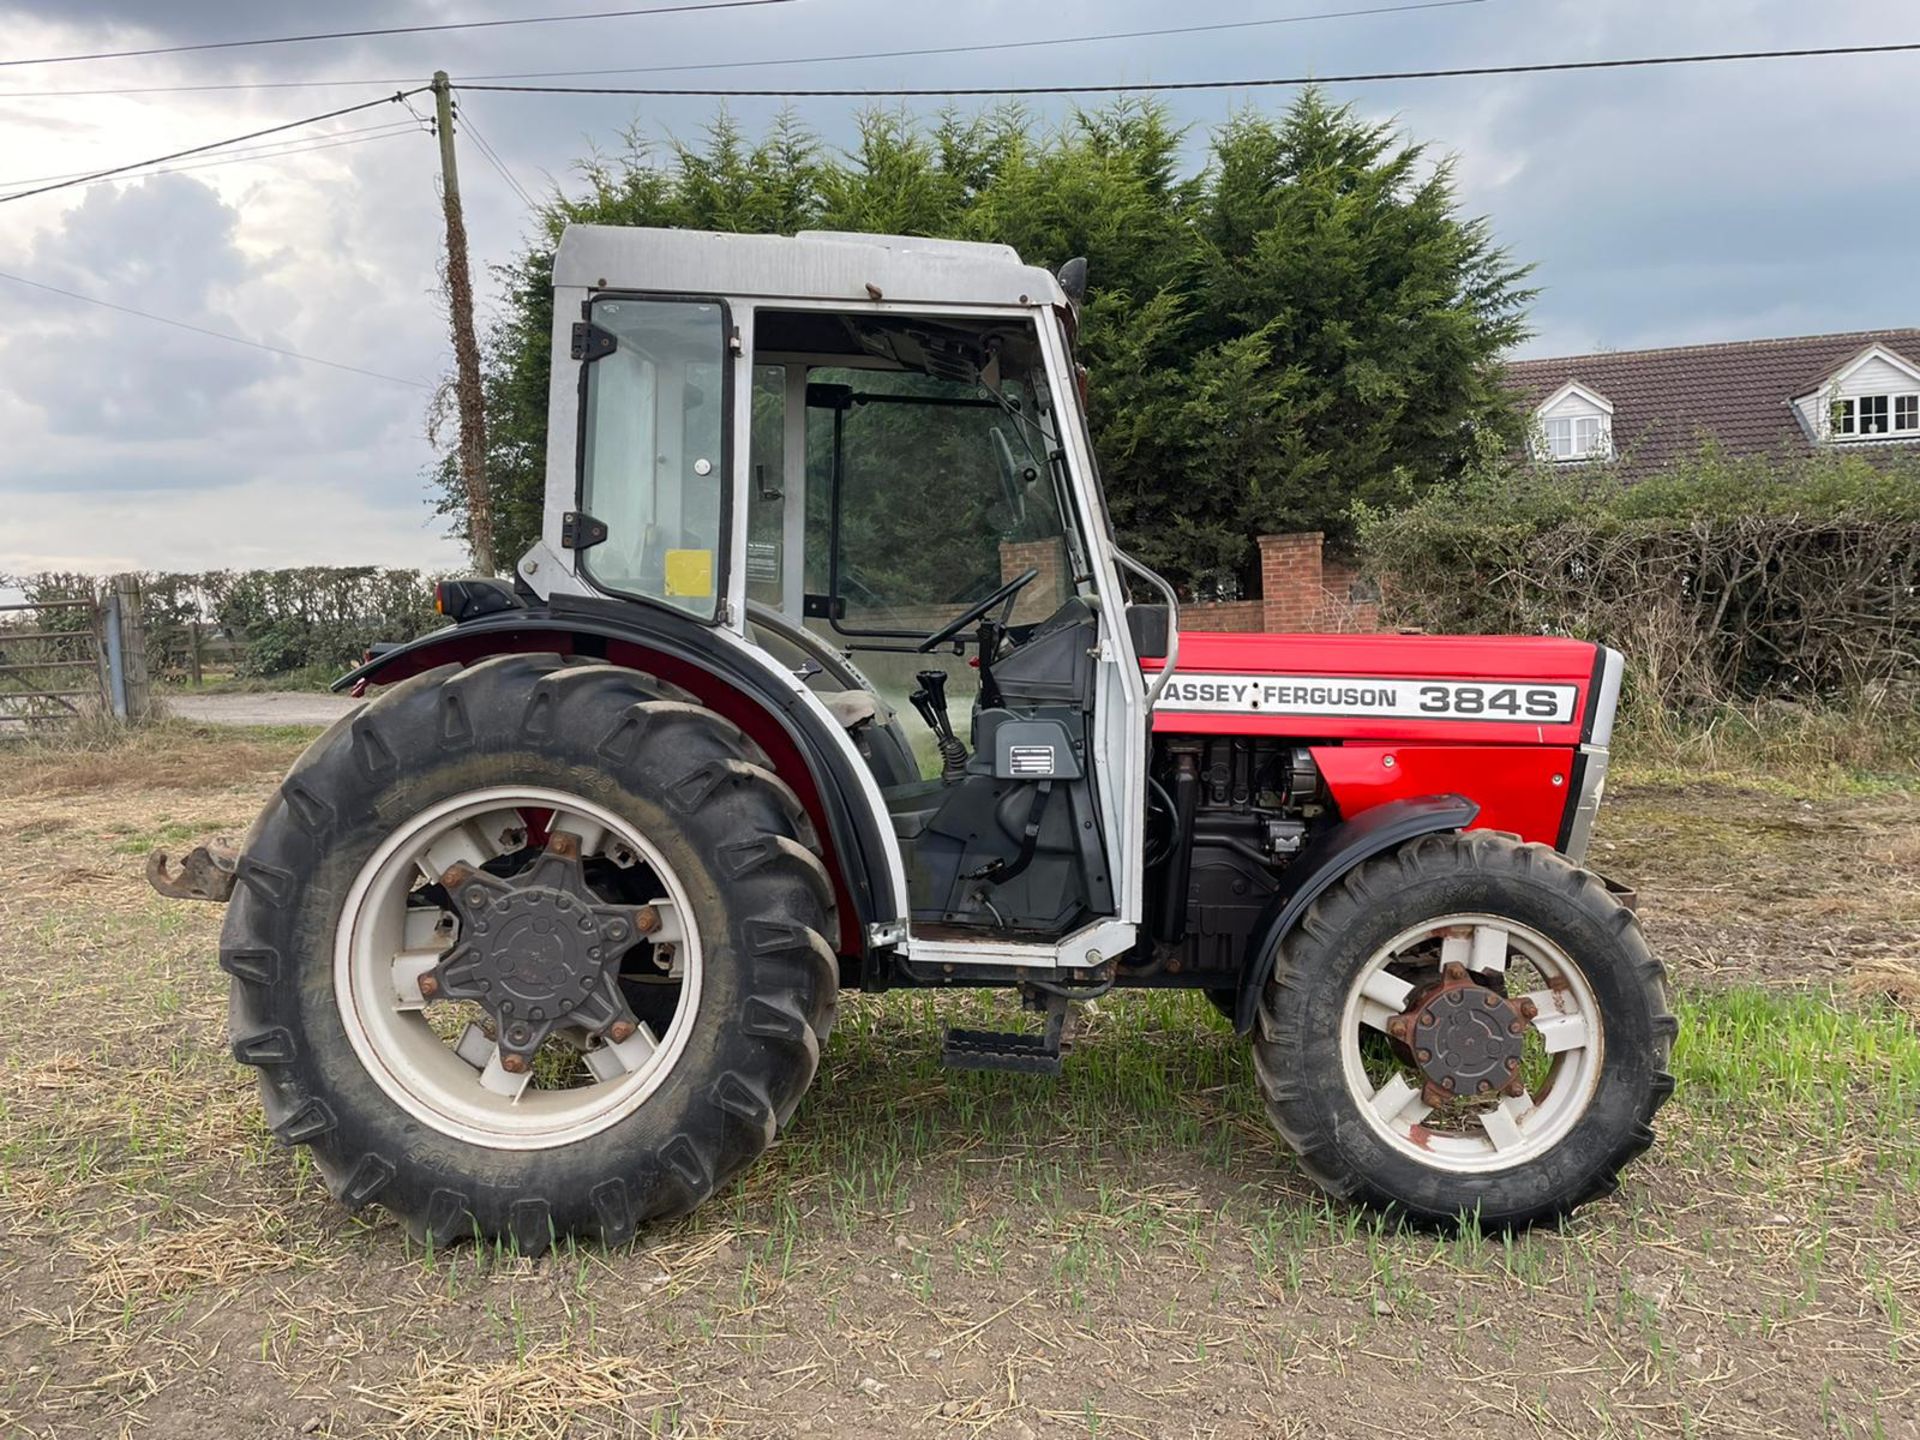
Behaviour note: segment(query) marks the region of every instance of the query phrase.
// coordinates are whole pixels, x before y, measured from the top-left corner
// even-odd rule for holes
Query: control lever
[[[977,664],[980,680],[980,704],[987,709],[999,708],[1004,702],[992,668],[1006,627],[991,619],[982,619],[977,632]]]
[[[950,722],[945,691],[948,677],[940,670],[930,669],[917,672],[915,677],[920,685],[908,698],[936,738],[942,761],[942,781],[948,784],[958,783],[964,776],[968,755],[964,744],[957,737]]]

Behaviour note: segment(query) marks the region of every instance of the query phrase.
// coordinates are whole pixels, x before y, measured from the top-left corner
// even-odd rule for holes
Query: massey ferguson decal
[[[1193,673],[1181,671],[1169,683],[1156,708],[1163,711],[1251,714],[1563,723],[1573,719],[1579,688],[1569,684],[1466,682],[1456,680]]]

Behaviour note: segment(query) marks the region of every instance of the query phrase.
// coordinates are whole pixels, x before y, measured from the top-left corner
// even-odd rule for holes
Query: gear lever
[[[965,745],[957,737],[949,719],[946,695],[947,674],[935,668],[915,673],[919,686],[908,698],[936,737],[942,761],[942,781],[948,784],[958,783],[964,776],[968,755]]]

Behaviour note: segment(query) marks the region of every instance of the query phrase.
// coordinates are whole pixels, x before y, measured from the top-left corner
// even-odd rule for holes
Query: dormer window
[[[1915,443],[1920,440],[1920,364],[1876,342],[1828,376],[1820,388],[1792,402],[1810,439],[1835,444]]]
[[[1535,411],[1537,432],[1533,447],[1536,458],[1558,464],[1605,461],[1614,459],[1612,426],[1613,405],[1607,398],[1577,382],[1569,382],[1544,401]]]
[[[1585,460],[1605,455],[1607,448],[1604,426],[1599,416],[1563,416],[1550,418],[1545,423],[1545,436],[1549,453],[1555,461]]]
[[[1892,435],[1920,435],[1920,392],[1895,395],[1877,394],[1842,398],[1833,402],[1832,433],[1836,439],[1868,439]]]

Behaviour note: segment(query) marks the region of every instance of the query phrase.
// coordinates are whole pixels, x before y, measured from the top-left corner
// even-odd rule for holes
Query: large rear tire
[[[1423,838],[1356,868],[1314,904],[1282,946],[1261,1002],[1254,1046],[1255,1069],[1270,1117],[1316,1183],[1338,1197],[1442,1227],[1473,1217],[1493,1229],[1553,1220],[1616,1188],[1619,1170],[1652,1143],[1652,1118],[1674,1087],[1666,1068],[1677,1024],[1668,1009],[1664,970],[1648,950],[1634,917],[1597,879],[1545,846],[1484,832]]]
[[[765,1149],[811,1082],[837,997],[832,888],[805,812],[744,733],[670,685],[623,668],[519,654],[428,672],[397,685],[326,732],[296,764],[247,837],[222,939],[221,963],[232,975],[230,1022],[235,1058],[257,1068],[269,1125],[284,1142],[309,1146],[333,1195],[352,1209],[378,1201],[431,1244],[472,1236],[535,1252],[569,1235],[621,1244],[644,1222],[689,1211]],[[537,862],[539,830],[585,832],[581,903],[632,905],[660,895],[676,945],[636,948],[613,967],[644,1033],[622,1046],[576,1025],[568,1052],[557,1029],[515,1085],[502,1083],[498,1016],[451,1034],[404,978],[449,950],[463,922],[433,878],[456,852],[506,885]],[[559,950],[535,940],[527,972],[536,984]]]

